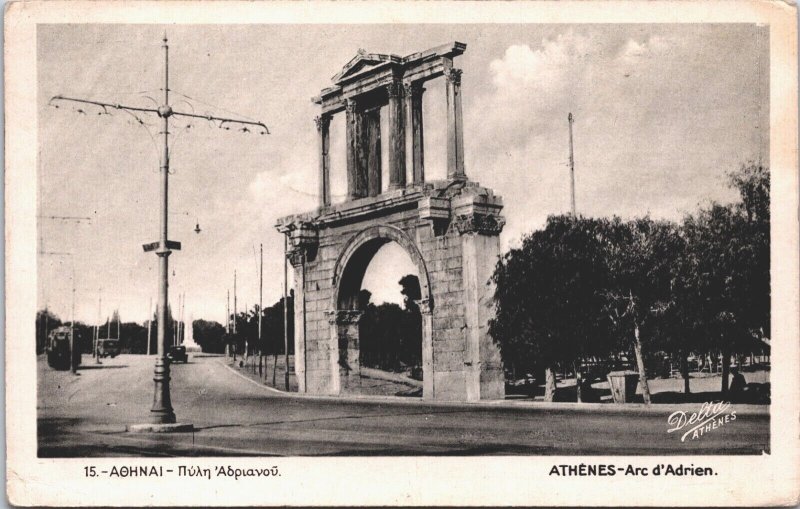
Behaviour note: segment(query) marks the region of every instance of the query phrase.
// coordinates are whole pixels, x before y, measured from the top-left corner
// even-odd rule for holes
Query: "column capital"
[[[445,70],[444,75],[445,79],[449,82],[457,86],[461,84],[461,78],[463,71],[457,68],[452,68]]]
[[[453,222],[453,226],[460,235],[474,233],[491,236],[499,235],[505,224],[505,219],[501,216],[493,214],[483,214],[474,212],[455,216]]]
[[[363,316],[364,312],[359,310],[329,310],[324,312],[330,325],[337,324],[342,325],[357,324]]]
[[[314,121],[316,126],[317,131],[321,131],[327,128],[330,124],[331,119],[330,115],[322,115],[314,117]]]
[[[403,96],[404,92],[404,86],[402,82],[398,81],[394,81],[386,85],[386,88],[389,98],[399,98]]]
[[[426,89],[424,88],[423,83],[419,82],[404,82],[403,86],[406,97],[417,97],[421,96]]]
[[[346,113],[349,115],[351,115],[355,112],[356,108],[356,103],[355,99],[351,98],[349,98],[344,101]]]
[[[319,244],[317,227],[313,223],[306,221],[297,221],[284,226],[280,231],[289,237],[290,249],[287,253],[287,257],[294,267],[298,267],[305,263],[307,259],[314,260]]]
[[[296,248],[291,250],[287,252],[287,257],[289,261],[293,267],[298,268],[302,266],[305,262],[305,250],[300,248]]]
[[[423,298],[425,299],[413,300],[418,307],[422,315],[432,315],[432,304],[431,299],[427,298]]]

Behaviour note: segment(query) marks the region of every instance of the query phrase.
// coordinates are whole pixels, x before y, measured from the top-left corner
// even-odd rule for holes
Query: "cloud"
[[[490,185],[506,200],[507,210],[506,244],[543,224],[547,215],[566,212],[569,206],[568,133],[567,113],[574,113],[578,212],[590,215],[637,215],[650,211],[675,219],[704,199],[702,194],[724,188],[715,180],[720,166],[710,162],[709,145],[724,153],[732,130],[729,119],[740,107],[736,101],[725,104],[725,109],[704,110],[703,105],[711,104],[706,96],[723,97],[713,89],[734,89],[722,81],[727,74],[715,74],[716,84],[696,71],[697,49],[675,36],[648,34],[639,37],[632,34],[607,33],[603,37],[586,35],[572,30],[540,40],[540,44],[512,44],[487,65],[491,80],[467,115],[467,125],[478,125],[466,146],[470,177]],[[704,111],[709,118],[703,123],[708,129],[698,131],[695,117]],[[701,186],[689,186],[687,178],[703,174]]]
[[[591,45],[589,40],[570,31],[555,38],[543,40],[539,49],[532,49],[528,44],[508,46],[502,59],[491,61],[490,68],[493,83],[499,91],[511,89],[532,88],[552,92],[559,90],[574,73],[577,64],[596,54],[598,49]]]

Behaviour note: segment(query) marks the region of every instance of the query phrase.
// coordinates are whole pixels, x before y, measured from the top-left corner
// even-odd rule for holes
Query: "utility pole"
[[[180,325],[181,311],[181,294],[179,293],[177,297],[177,306],[176,312],[177,316],[173,320],[173,346],[177,345],[179,342]]]
[[[43,343],[44,347],[43,349],[47,348],[48,329],[49,315],[48,304],[46,304],[45,307],[44,334]]]
[[[147,356],[151,355],[151,342],[152,308],[152,297],[150,297],[148,307],[148,317],[147,322],[148,326],[147,343]]]
[[[46,252],[44,246],[44,238],[41,232],[42,228],[40,226],[39,250],[39,254],[43,255],[48,254],[52,255],[69,256],[71,261],[72,293],[70,333],[70,353],[71,357],[70,364],[72,374],[76,374],[75,356],[74,325],[74,314],[76,286],[76,279],[74,255],[72,252]],[[37,219],[45,219],[69,222],[74,222],[78,224],[82,222],[91,222],[91,217],[50,215],[42,215],[41,213],[37,215]],[[45,348],[47,341],[48,315],[48,307],[46,303],[45,310]]]
[[[238,339],[236,338],[237,330],[237,281],[237,277],[236,270],[234,270],[234,297],[233,320],[233,334],[234,338],[233,351],[233,358],[236,362],[237,353]]]
[[[571,183],[570,187],[571,199],[571,212],[573,217],[576,217],[575,186],[574,160],[573,141],[573,127],[574,119],[571,111],[568,115],[569,133],[569,148],[570,152],[569,156],[570,174]]]
[[[69,256],[71,264],[71,283],[72,287],[71,292],[71,307],[70,330],[70,370],[72,374],[76,374],[77,370],[75,349],[76,345],[74,334],[74,323],[75,301],[76,286],[75,265],[73,253],[69,252],[53,252],[39,251],[39,254],[44,255]],[[46,305],[45,322],[45,334],[47,327],[47,307]]]
[[[50,100],[69,101],[99,106],[105,111],[109,108],[123,110],[132,114],[136,112],[154,114],[162,119],[162,154],[160,164],[161,194],[160,199],[161,208],[160,215],[159,241],[142,246],[146,252],[154,251],[159,260],[158,285],[158,354],[155,362],[154,375],[154,396],[151,411],[151,423],[158,425],[168,425],[176,422],[176,417],[171,403],[169,365],[166,359],[166,352],[168,348],[168,339],[166,335],[168,295],[168,279],[169,275],[168,258],[174,248],[180,250],[180,243],[168,240],[169,142],[169,118],[173,116],[201,119],[213,122],[219,122],[220,127],[226,124],[238,124],[243,126],[241,130],[248,133],[247,125],[263,129],[262,135],[270,133],[264,123],[174,111],[169,102],[169,50],[166,32],[163,37],[164,66],[163,104],[157,108],[142,108],[60,96],[55,96]],[[181,430],[189,429],[191,424],[167,429]],[[141,430],[153,429],[151,427],[141,427]],[[139,429],[138,425],[131,429]]]
[[[284,294],[283,298],[284,324],[284,350],[285,372],[285,389],[288,393],[289,387],[289,370],[288,347],[288,270],[287,261],[288,241],[288,237],[284,235]]]
[[[574,151],[573,146],[573,127],[574,119],[571,111],[568,115],[569,133],[569,146],[570,152],[569,156],[570,174],[571,215],[574,219],[577,218],[575,195]],[[576,397],[578,403],[582,403],[582,356],[580,356],[577,361],[572,364],[576,375]]]
[[[262,325],[263,303],[263,244],[260,244],[260,255],[259,278],[259,290],[258,323],[258,336],[259,358],[259,376],[263,375],[263,363],[262,334]]]
[[[98,314],[96,330],[96,334],[93,351],[93,355],[95,359],[95,364],[101,364],[98,352],[99,346],[100,322],[102,314],[102,288],[100,288],[98,294],[99,298],[98,307]]]
[[[233,321],[233,334],[237,334],[237,313],[238,309],[237,300],[237,273],[234,269],[234,298]]]
[[[181,325],[179,331],[179,344],[183,344],[184,340],[185,332],[185,299],[186,295],[184,290],[181,301]]]
[[[120,331],[121,319],[119,313],[119,309],[117,309],[117,314],[116,312],[117,320],[117,340],[119,341],[121,338]]]
[[[72,297],[71,308],[70,331],[70,348],[71,360],[70,365],[72,374],[76,374],[77,368],[75,360],[76,360],[76,354],[75,350],[77,346],[75,339],[75,331],[74,327],[75,317],[75,298],[76,290],[74,257],[70,256],[72,273]]]

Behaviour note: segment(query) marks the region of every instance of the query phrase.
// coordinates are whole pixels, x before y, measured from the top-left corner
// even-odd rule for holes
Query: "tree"
[[[421,300],[421,291],[419,279],[416,275],[409,274],[402,277],[398,282],[401,287],[401,293],[404,297],[404,306],[407,311],[415,310],[420,311],[416,301]]]
[[[225,348],[223,337],[225,330],[222,325],[215,321],[209,321],[200,319],[192,321],[193,333],[193,337],[195,341],[201,348],[204,353],[223,353]]]
[[[552,401],[555,394],[555,381],[554,368],[558,361],[573,363],[579,379],[581,358],[607,354],[609,350],[609,324],[604,308],[605,301],[603,291],[608,279],[601,234],[603,229],[600,221],[569,216],[550,216],[544,229],[525,236],[521,247],[511,250],[499,260],[494,273],[496,316],[490,322],[490,333],[499,346],[506,362],[512,359],[520,366],[533,370],[537,364],[543,365],[546,374],[545,400]]]
[[[360,355],[363,365],[397,372],[405,372],[408,368],[415,377],[421,367],[422,334],[421,314],[415,301],[419,299],[421,295],[418,277],[413,275],[407,275],[402,277],[398,283],[402,288],[401,292],[404,296],[404,307],[391,303],[374,304],[370,302],[371,294],[368,290],[360,290],[359,295],[359,305],[364,314],[359,322]]]
[[[692,291],[684,292],[684,315],[692,317],[693,328],[701,332],[709,349],[720,352],[722,357],[722,371],[721,392],[727,393],[731,355],[751,352],[760,346],[760,338],[770,334],[770,192],[770,176],[768,168],[759,164],[749,163],[728,174],[728,184],[739,191],[740,201],[730,205],[715,204],[685,218],[681,229],[687,245],[686,267],[683,272],[683,285]]]
[[[125,322],[120,325],[120,336],[119,340],[120,346],[121,353],[142,354],[147,354],[147,327],[134,322]]]
[[[654,335],[652,331],[657,329],[659,317],[663,318],[674,304],[672,291],[675,274],[675,262],[683,252],[683,242],[679,234],[677,225],[664,221],[654,221],[646,217],[624,222],[616,218],[605,223],[606,229],[604,242],[605,260],[610,277],[604,292],[606,300],[605,306],[611,320],[623,341],[623,348],[633,347],[640,379],[640,385],[645,403],[651,403],[643,352],[643,331],[652,340]]]
[[[699,326],[707,338],[709,346],[722,354],[722,392],[727,393],[730,358],[733,353],[752,351],[757,344],[756,335],[768,330],[769,298],[768,258],[768,248],[760,244],[769,243],[758,237],[742,215],[738,214],[733,206],[715,205],[685,219],[683,227],[687,241],[689,262],[692,268],[692,284],[696,290],[695,304],[700,306],[704,313],[699,318]]]

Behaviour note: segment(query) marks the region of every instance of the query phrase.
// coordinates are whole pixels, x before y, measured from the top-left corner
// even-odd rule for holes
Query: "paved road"
[[[274,392],[242,377],[223,364],[222,357],[194,356],[188,364],[173,365],[172,400],[180,421],[194,423],[196,432],[180,434],[136,434],[125,432],[125,425],[145,422],[152,400],[152,357],[123,355],[95,367],[87,355],[78,376],[48,369],[43,359],[39,359],[38,418],[39,455],[50,457],[121,456],[387,455],[451,455],[512,454],[516,455],[677,454],[759,454],[769,447],[769,415],[739,409],[736,420],[684,444],[675,433],[667,434],[667,416],[677,408],[667,405],[648,411],[618,410],[608,405],[603,411],[575,409],[573,405],[505,408],[473,405],[436,405],[420,402],[395,402],[291,397]]]

